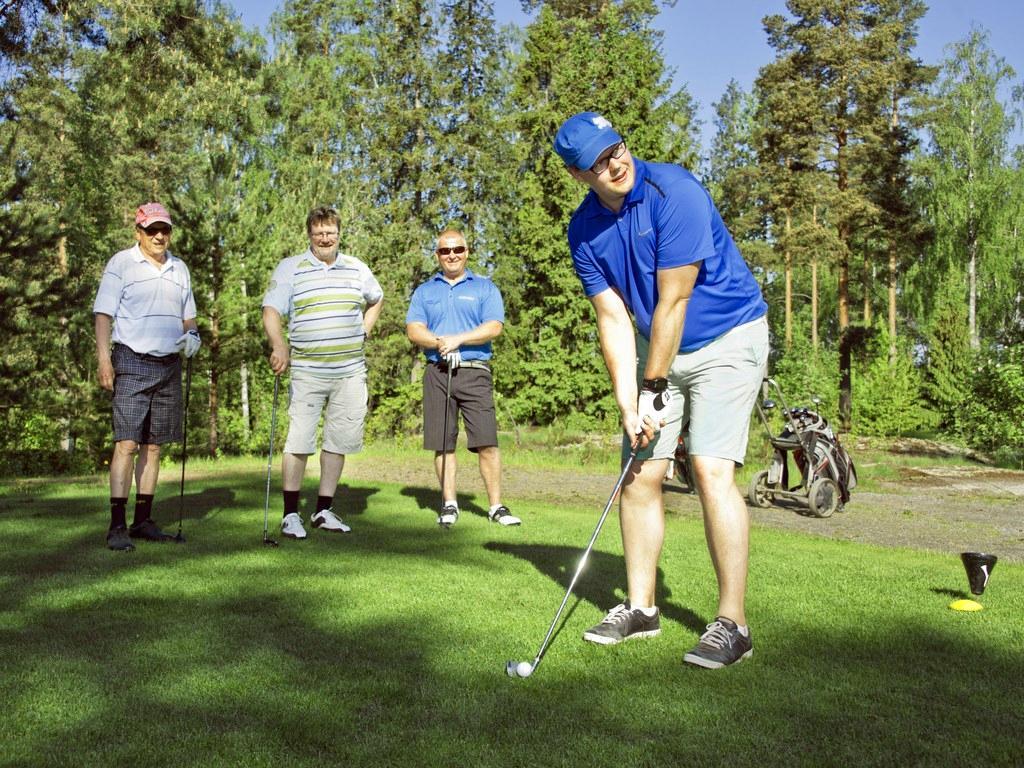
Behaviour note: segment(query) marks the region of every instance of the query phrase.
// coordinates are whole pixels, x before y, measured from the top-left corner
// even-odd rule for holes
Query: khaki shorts
[[[299,455],[308,455],[316,452],[317,430],[321,415],[324,411],[322,450],[344,455],[361,452],[368,398],[365,374],[336,379],[293,374],[290,382],[289,427],[284,452]]]
[[[763,317],[733,329],[697,351],[676,355],[668,375],[670,400],[663,414],[665,424],[652,442],[637,454],[638,459],[664,459],[673,457],[681,430],[686,426],[686,447],[690,455],[730,459],[738,465],[743,465],[747,445],[750,417],[761,384],[766,374],[769,343],[767,320]],[[646,363],[649,346],[647,339],[637,335],[638,381],[642,376]],[[629,441],[623,438],[623,458],[629,455]]]

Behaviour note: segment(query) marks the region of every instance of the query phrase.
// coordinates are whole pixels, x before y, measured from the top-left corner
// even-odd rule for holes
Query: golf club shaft
[[[557,624],[578,579],[587,561],[615,499],[618,494],[633,463],[639,448],[638,443],[632,449],[602,513],[588,544],[581,557],[575,572],[568,586],[567,590],[533,662],[532,666],[535,671],[543,656]]]
[[[442,508],[446,500],[445,495],[446,461],[447,453],[447,439],[449,419],[451,387],[452,375],[452,367],[449,362],[447,366],[447,376],[445,406],[445,413],[443,423],[442,448],[442,454],[441,477],[440,481],[442,498],[441,502]]]
[[[181,539],[184,499],[185,477],[187,454],[188,418],[191,385],[192,365],[192,360],[189,356],[186,361],[186,372],[185,397],[183,419],[182,462],[179,501],[178,538]]]
[[[274,450],[274,440],[276,421],[276,414],[278,405],[280,374],[275,375],[271,421],[267,468],[263,537],[266,541],[268,537],[268,520],[272,465],[272,461]]]

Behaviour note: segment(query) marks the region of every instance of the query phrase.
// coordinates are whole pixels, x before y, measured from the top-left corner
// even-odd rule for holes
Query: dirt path
[[[900,546],[944,552],[979,551],[993,552],[1006,561],[1024,562],[1024,472],[965,467],[906,469],[898,482],[889,482],[871,492],[855,490],[846,510],[826,519],[812,518],[802,506],[750,508],[753,525],[887,546]],[[506,467],[503,473],[504,498],[513,506],[516,500],[592,504],[598,515],[614,484],[616,475],[563,469],[527,469]],[[427,487],[437,484],[428,460],[417,464],[388,467],[390,481]],[[665,485],[666,510],[671,514],[699,518],[701,511],[695,496],[684,492],[677,482]],[[483,487],[474,465],[466,464],[460,468],[461,491],[483,498]],[[380,466],[353,461],[346,469],[346,478],[370,481],[380,478]]]

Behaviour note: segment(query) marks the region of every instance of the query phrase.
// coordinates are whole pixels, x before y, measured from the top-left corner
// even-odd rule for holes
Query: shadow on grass
[[[406,486],[401,489],[400,494],[414,500],[421,510],[428,510],[436,516],[440,508],[441,498],[439,489],[419,486]],[[479,506],[474,500],[475,496],[457,492],[456,499],[459,506],[460,514],[468,512],[481,517],[487,518],[487,510]]]
[[[339,485],[335,495],[335,503],[339,505],[337,510],[343,516],[364,514],[368,506],[368,501],[370,497],[379,492],[379,488],[364,486],[355,486],[348,484]]]
[[[593,549],[574,589],[576,601],[569,603],[566,619],[571,615],[580,601],[585,599],[604,613],[622,600],[615,591],[624,583],[625,578],[623,557]],[[489,542],[484,545],[485,549],[520,558],[530,563],[540,572],[567,590],[579,564],[583,549],[558,546]],[[707,621],[688,608],[671,602],[671,590],[665,585],[663,570],[658,568],[655,591],[656,601],[663,616],[679,623],[699,634],[703,632]],[[558,606],[552,606],[552,618]]]

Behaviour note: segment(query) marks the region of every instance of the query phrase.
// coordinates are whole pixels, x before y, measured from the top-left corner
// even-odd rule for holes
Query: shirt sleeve
[[[423,286],[421,285],[413,293],[407,313],[406,318],[406,324],[417,322],[429,325],[425,310],[423,298]]]
[[[574,243],[570,232],[570,246],[573,265],[575,272],[581,283],[585,294],[589,299],[607,289],[609,285],[605,276],[599,268],[588,243],[584,242]]]
[[[289,316],[293,289],[292,281],[294,272],[291,259],[284,259],[278,265],[272,274],[270,282],[263,298],[262,306],[274,308],[282,317]]]
[[[183,308],[182,319],[185,321],[195,319],[197,315],[197,310],[194,298],[191,282],[190,272],[184,262],[180,262],[184,274],[183,297]]]
[[[488,280],[489,291],[488,290],[481,307],[482,322],[495,321],[504,323],[504,310],[503,299],[499,289],[492,281]]]
[[[711,202],[709,196],[696,180],[687,177],[673,186],[670,193],[660,202],[656,223],[658,238],[657,269],[672,268],[691,264],[714,257],[715,253],[712,225]]]
[[[123,282],[122,267],[116,255],[108,261],[103,273],[94,302],[93,312],[108,315],[112,317],[116,316],[118,307],[123,289]]]
[[[364,273],[363,280],[363,295],[364,299],[368,305],[374,305],[383,299],[383,291],[378,281],[368,266],[363,263],[363,269]]]

